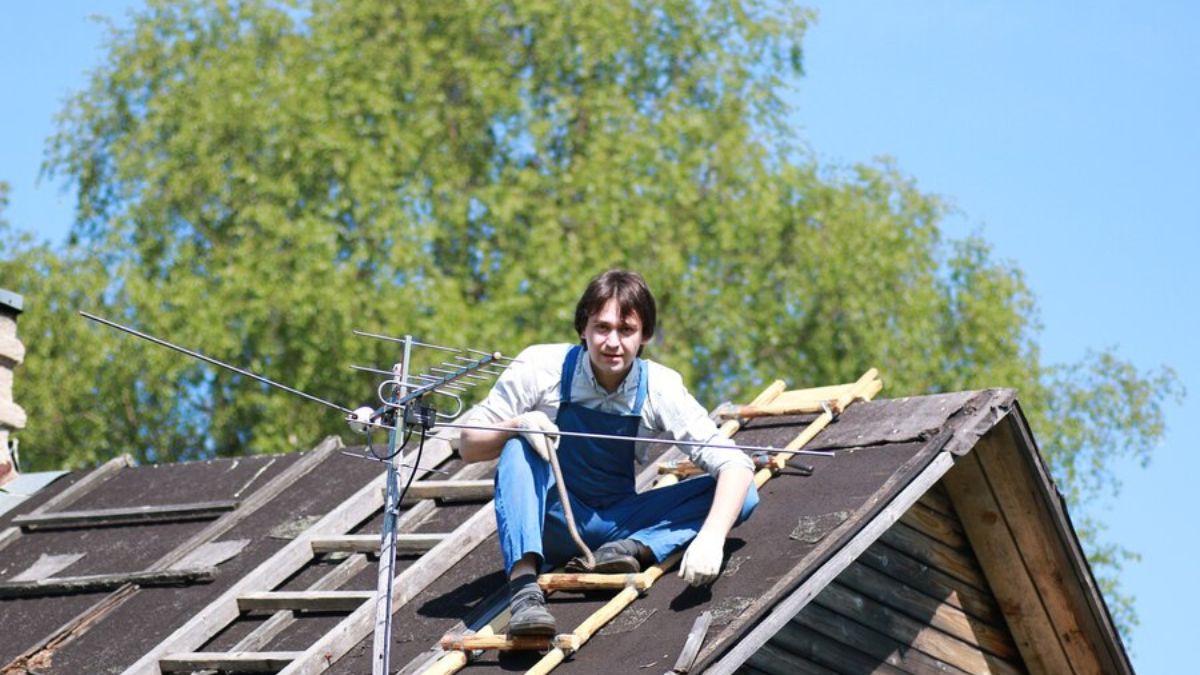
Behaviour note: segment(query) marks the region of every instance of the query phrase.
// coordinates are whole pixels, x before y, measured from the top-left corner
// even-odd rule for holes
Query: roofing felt
[[[839,549],[944,450],[964,451],[1006,411],[1013,393],[990,390],[855,403],[808,446],[835,451],[833,457],[798,457],[790,464],[811,464],[813,475],[789,468],[764,486],[756,513],[729,535],[724,575],[710,588],[694,589],[670,572],[563,665],[564,672],[605,673],[636,668],[667,670],[673,663],[695,618],[704,610],[714,611],[714,623],[700,656],[701,665],[710,664],[751,629],[764,613]],[[328,512],[381,473],[380,464],[348,458],[335,452],[264,505],[217,538],[221,542],[246,540],[245,548],[221,565],[213,583],[171,588],[141,588],[52,654],[52,672],[120,672],[285,545],[288,537]],[[395,671],[435,655],[434,646],[445,633],[485,624],[489,611],[505,605],[506,595],[499,550],[493,534],[401,607],[394,614],[391,662]],[[299,459],[299,455],[124,469],[70,508],[93,508],[246,498]],[[44,554],[86,550],[78,570],[135,571],[194,534],[204,523],[171,524],[24,534],[21,545],[0,550],[0,581],[6,581]],[[0,662],[4,664],[107,595],[102,593],[3,602],[6,630],[0,632]],[[736,437],[745,444],[783,446],[797,436],[813,416],[753,419]],[[300,650],[336,624],[341,615],[300,613],[294,625],[261,649]],[[561,632],[570,630],[608,600],[612,593],[587,594],[560,592],[550,598]],[[415,531],[450,532],[485,504],[440,504]],[[253,612],[244,614],[203,648],[226,650],[271,615]],[[467,671],[520,669],[533,663],[537,655],[491,652],[468,667]],[[371,640],[368,636],[330,668],[333,673],[370,672]],[[305,588],[342,557],[324,556],[286,582],[282,588]],[[340,587],[346,590],[374,590],[377,569],[373,561]],[[78,480],[74,474],[48,487],[56,493]],[[16,510],[24,513],[46,500],[40,493]],[[378,532],[378,514],[355,531]],[[395,570],[400,574],[417,559],[401,557]],[[454,472],[460,466],[453,458],[441,468]],[[78,574],[74,565],[58,574]]]
[[[732,531],[726,545],[727,562],[722,577],[711,587],[697,590],[670,572],[559,668],[566,672],[611,674],[616,663],[623,668],[670,669],[696,617],[706,609],[715,612],[705,651],[713,654],[721,643],[732,642],[749,621],[796,581],[795,570],[815,567],[927,464],[951,435],[989,395],[968,392],[854,404],[811,445],[836,451],[834,457],[797,456],[790,464],[809,464],[815,469],[811,476],[787,469],[762,488],[760,506],[749,520]],[[505,597],[498,546],[493,536],[395,615],[392,664],[404,664],[423,655],[446,632],[461,628],[461,620],[490,595],[503,604]],[[814,416],[756,418],[735,436],[740,443],[781,447],[795,438]],[[562,633],[573,628],[607,602],[613,593],[558,593],[548,602]],[[536,654],[486,652],[465,671],[526,669],[541,656]],[[370,670],[371,646],[369,638],[332,667],[335,673],[362,673]],[[462,587],[473,589],[464,596]]]

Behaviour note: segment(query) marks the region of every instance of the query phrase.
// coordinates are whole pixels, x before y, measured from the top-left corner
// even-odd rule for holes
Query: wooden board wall
[[[994,673],[1012,674],[1028,672],[946,490],[939,482],[905,513],[900,519],[746,663],[745,673]]]

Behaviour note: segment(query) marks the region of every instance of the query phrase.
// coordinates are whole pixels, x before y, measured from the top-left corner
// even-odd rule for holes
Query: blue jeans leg
[[[698,532],[711,507],[715,491],[715,480],[708,476],[702,476],[678,484],[633,495],[607,508],[593,510],[572,497],[572,504],[578,531],[592,550],[606,542],[632,538],[649,547],[659,562],[689,542]],[[570,536],[555,492],[549,496],[545,520],[545,560],[552,564],[558,564],[579,553]],[[746,520],[758,504],[758,490],[751,483],[737,522]]]
[[[525,554],[530,553],[543,557],[543,522],[545,518],[547,495],[554,485],[553,475],[549,466],[531,447],[524,438],[518,436],[511,439],[504,445],[496,468],[494,499],[498,535],[505,567],[506,574],[510,573],[514,564]]]

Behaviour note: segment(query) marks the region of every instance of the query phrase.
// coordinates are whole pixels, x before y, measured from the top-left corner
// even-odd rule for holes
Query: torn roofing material
[[[778,663],[805,663],[820,668],[807,648],[838,649],[851,662],[918,669],[937,663],[954,673],[952,662],[894,637],[848,635],[841,643],[818,630],[849,619],[838,618],[838,602],[850,602],[890,556],[889,573],[914,580],[903,590],[921,592],[958,582],[940,571],[929,580],[904,567],[935,532],[918,531],[939,526],[899,508],[954,511],[940,478],[1004,421],[1028,432],[1010,390],[988,390],[861,403],[851,406],[809,446],[835,450],[835,457],[804,457],[816,469],[810,477],[790,468],[765,485],[755,516],[730,533],[723,576],[711,588],[692,589],[671,572],[562,665],[566,672],[667,671],[675,664],[696,618],[707,610],[713,619],[691,672],[753,672],[772,654]],[[377,477],[382,467],[333,453],[218,535],[193,547],[224,544],[195,559],[181,552],[176,560],[211,560],[218,572],[212,583],[130,591],[111,608],[113,593],[5,601],[6,623],[15,627],[0,637],[0,657],[17,673],[21,654],[42,658],[53,672],[121,672],[241,579],[283,549],[287,532],[301,532]],[[417,672],[439,654],[436,645],[444,634],[482,626],[507,600],[498,549],[493,534],[422,586],[406,590],[411,599],[395,608],[391,661],[396,672]],[[122,470],[69,509],[235,498],[244,503],[298,460],[293,454],[264,469],[270,458],[246,458],[252,466],[230,467],[233,461]],[[202,522],[106,528],[107,543],[76,531],[73,550],[63,532],[24,532],[22,550],[0,549],[0,583],[11,580],[46,555],[85,554],[52,576],[102,569],[94,560],[124,550],[128,566],[109,565],[104,571],[145,569],[207,526]],[[971,646],[995,663],[1019,669],[1041,658],[991,596],[988,560],[977,560],[969,538],[974,524],[952,525],[959,548],[936,543],[949,572],[975,575],[962,593],[949,593],[994,640]],[[1103,652],[1107,672],[1129,672],[1128,662],[1047,476],[1036,474],[1031,488],[1051,492],[1052,545],[1069,553],[1064,573],[1075,591],[1069,609],[1092,617],[1079,620],[1078,639]],[[376,581],[374,559],[358,554],[319,554],[280,588],[298,591],[333,573],[340,590],[372,590]],[[326,612],[299,612],[253,649],[274,652],[304,650],[345,616]],[[405,505],[406,512],[425,508],[413,532],[452,532],[488,504],[428,501]],[[783,446],[795,437],[812,416],[754,419],[737,436],[744,443]],[[576,626],[607,600],[609,594],[559,593],[550,598],[561,631]],[[230,650],[276,617],[271,612],[244,611],[234,623],[200,647],[208,651]],[[359,673],[371,670],[371,639],[366,636],[328,667],[333,673]],[[534,663],[537,655],[482,653],[470,670],[517,669]],[[183,477],[199,491],[167,499],[154,487],[174,485]],[[61,627],[90,612],[95,620],[63,642]],[[379,513],[352,529],[360,533],[378,532]],[[400,575],[422,558],[418,552],[401,558]],[[1036,454],[1029,437],[1011,449]],[[454,472],[459,465],[453,457],[440,467]],[[901,597],[887,611],[906,611]]]

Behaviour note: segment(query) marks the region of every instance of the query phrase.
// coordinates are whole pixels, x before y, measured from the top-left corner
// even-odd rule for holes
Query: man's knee
[[[533,449],[529,441],[522,436],[518,435],[509,439],[504,445],[501,452],[500,461],[502,465],[506,463],[519,462],[527,464],[531,466],[537,466],[541,461],[540,457]]]

